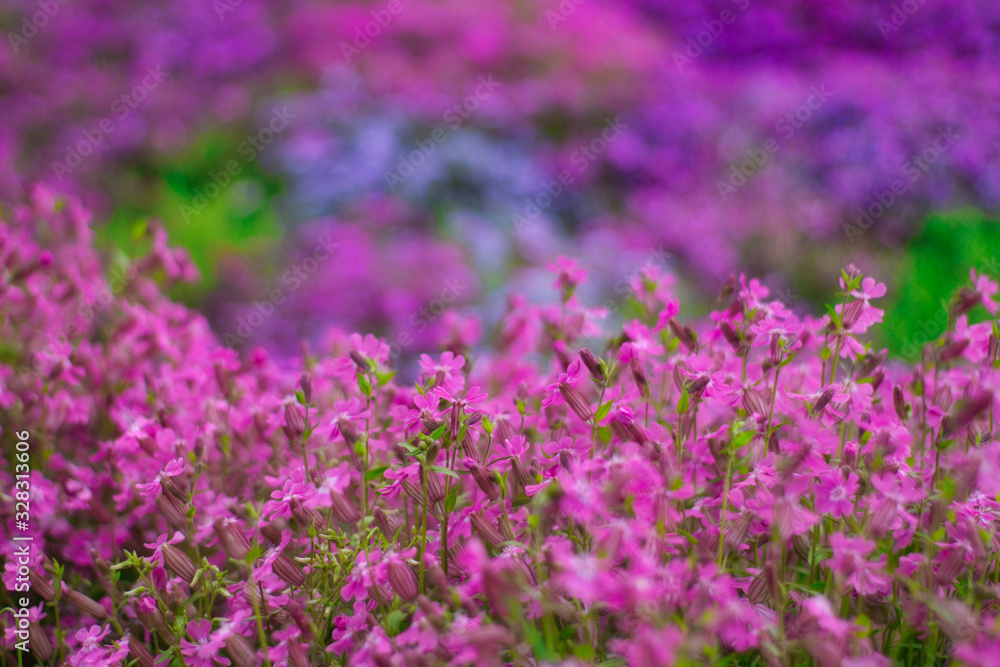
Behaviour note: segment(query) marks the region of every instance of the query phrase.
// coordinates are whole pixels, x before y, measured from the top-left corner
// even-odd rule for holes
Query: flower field
[[[994,220],[1000,200],[1000,14],[987,1],[878,3],[709,0],[668,5],[649,0],[292,2],[166,0],[150,3],[14,0],[1,9],[0,94],[0,551],[0,664],[166,667],[451,666],[984,666],[1000,665],[1000,233]]]

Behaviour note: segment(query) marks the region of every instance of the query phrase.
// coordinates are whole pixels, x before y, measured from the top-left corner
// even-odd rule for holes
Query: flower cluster
[[[841,665],[936,664],[951,657],[969,665],[992,665],[1000,637],[998,544],[1000,444],[995,437],[1000,348],[995,320],[969,324],[970,311],[997,316],[995,280],[976,274],[953,302],[951,326],[914,367],[897,365],[864,340],[886,315],[876,304],[885,287],[848,266],[836,302],[823,317],[798,316],[754,280],[730,279],[709,319],[686,321],[666,275],[648,269],[637,284],[640,314],[617,332],[602,331],[605,310],[586,307],[575,294],[587,272],[568,258],[551,265],[559,298],[548,306],[513,297],[494,341],[442,340],[449,350],[421,357],[417,381],[407,387],[390,367],[390,344],[371,336],[331,334],[325,347],[283,366],[259,350],[242,359],[221,344],[200,316],[162,297],[162,285],[195,277],[188,258],[155,230],[124,287],[109,284],[83,208],[39,187],[0,224],[2,347],[0,390],[5,489],[13,486],[12,430],[29,430],[36,445],[31,482],[36,556],[30,564],[31,594],[42,603],[30,610],[31,646],[42,661],[65,659],[71,665],[153,664],[158,659],[193,665],[665,664],[716,661]],[[10,604],[18,569],[6,542],[3,602]],[[5,647],[14,646],[15,625],[5,613]],[[0,508],[9,524],[12,502]]]

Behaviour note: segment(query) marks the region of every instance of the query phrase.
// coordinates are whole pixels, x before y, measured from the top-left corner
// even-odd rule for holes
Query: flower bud
[[[53,651],[47,632],[34,622],[30,622],[28,626],[28,633],[29,645],[32,651],[42,663],[48,662],[52,659]]]
[[[500,550],[506,540],[490,521],[479,513],[473,513],[469,516],[472,527],[482,540],[490,547],[495,550]]]
[[[334,491],[330,491],[331,501],[331,511],[340,521],[346,524],[354,524],[358,522],[361,517],[359,512],[355,506],[354,502],[341,493]]]
[[[982,293],[977,290],[973,290],[967,287],[962,288],[953,305],[951,313],[952,317],[957,317],[972,310],[977,305],[982,301]]]
[[[879,387],[885,378],[885,372],[880,368],[874,372],[872,376],[872,380],[871,385],[873,394],[877,391]]]
[[[687,384],[687,391],[692,398],[698,398],[702,396],[710,381],[710,378],[706,377],[701,377]]]
[[[288,654],[287,660],[291,667],[310,667],[311,663],[308,656],[308,652],[301,646],[303,644],[293,638],[285,643]]]
[[[262,536],[272,544],[276,545],[281,543],[282,539],[282,532],[278,525],[274,523],[259,526],[259,529]]]
[[[719,328],[726,340],[737,355],[742,355],[745,350],[745,343],[740,339],[739,335],[731,323],[727,321],[724,321],[719,324]]]
[[[465,456],[474,460],[480,463],[482,462],[482,456],[476,444],[471,437],[470,433],[466,432],[465,436],[461,442],[462,449]]]
[[[284,412],[285,422],[291,432],[297,437],[301,436],[305,430],[305,414],[303,409],[298,405],[289,402],[284,404]]]
[[[445,494],[445,487],[440,474],[429,471],[421,464],[420,468],[424,481],[427,486],[427,497],[430,502],[437,502],[443,499]]]
[[[107,611],[99,603],[77,591],[67,588],[64,584],[62,592],[62,599],[70,603],[84,613],[99,619],[108,617]]]
[[[404,600],[408,602],[412,602],[417,599],[419,592],[419,587],[417,578],[411,567],[404,562],[398,559],[392,559],[388,565],[388,578],[395,592]]]
[[[970,343],[970,339],[964,339],[952,343],[947,346],[939,353],[939,362],[945,362],[961,355]]]
[[[279,554],[272,563],[272,569],[275,574],[291,586],[296,588],[300,587],[305,583],[306,579],[300,567],[293,561],[283,554]]]
[[[325,523],[321,515],[313,509],[304,506],[298,498],[293,498],[290,503],[292,513],[293,517],[299,525],[300,530],[308,532],[309,528],[314,525],[318,528],[324,527]]]
[[[748,413],[766,416],[768,413],[764,399],[760,393],[756,389],[750,388],[744,392],[742,399],[742,406]]]
[[[129,652],[131,656],[136,662],[139,667],[154,667],[155,664],[154,659],[148,647],[139,639],[131,635],[127,635]]]
[[[988,340],[987,353],[983,363],[989,366],[994,366],[1000,357],[1000,342],[995,335],[991,333]]]
[[[252,548],[251,542],[245,533],[235,521],[228,519],[217,519],[214,523],[214,531],[220,542],[223,549],[230,558],[237,561],[242,561],[246,559]]]
[[[864,308],[864,300],[860,299],[855,299],[848,304],[842,311],[842,331],[848,331],[856,324],[862,313]]]
[[[306,403],[311,403],[313,387],[312,388],[311,376],[308,372],[304,372],[301,377],[300,384]]]
[[[157,507],[160,513],[172,527],[180,529],[187,529],[187,507],[185,503],[172,494],[162,494],[156,498]]]
[[[675,337],[687,348],[689,352],[695,352],[697,345],[693,331],[690,327],[678,325],[676,321],[672,318],[668,321],[668,325]]]
[[[233,661],[236,667],[257,667],[260,661],[256,653],[246,639],[240,635],[233,633],[225,638],[225,643],[228,655]]]
[[[993,400],[993,396],[992,392],[986,392],[981,394],[973,400],[966,402],[964,406],[954,414],[953,418],[946,423],[942,422],[941,429],[945,435],[949,436],[957,432],[968,425],[971,421],[992,404]]]
[[[184,552],[169,544],[164,544],[161,552],[163,555],[166,567],[187,582],[191,582],[196,574],[197,569],[192,561]]]
[[[567,404],[577,415],[582,421],[586,422],[590,421],[592,414],[590,406],[582,394],[571,385],[563,383],[559,388],[560,393]]]
[[[904,422],[907,420],[908,416],[908,406],[907,406],[900,386],[897,385],[893,387],[893,403],[895,411],[900,420]]]
[[[109,525],[114,521],[114,517],[96,494],[92,494],[88,500],[88,503],[92,516],[97,524],[104,525]]]
[[[370,369],[367,359],[358,352],[353,350],[349,353],[349,357],[353,360],[357,367],[361,372],[368,372]]]
[[[474,479],[479,487],[487,496],[490,500],[497,501],[500,497],[500,488],[491,474],[482,466],[469,459],[465,463],[466,467],[470,470]]]
[[[386,539],[392,542],[396,537],[396,533],[399,529],[401,525],[400,521],[394,517],[390,518],[381,508],[376,507],[373,512],[374,521]]]
[[[521,489],[523,489],[527,486],[532,484],[536,481],[529,477],[528,473],[519,457],[514,456],[511,460],[511,464],[514,475],[514,479]]]
[[[814,414],[819,413],[831,400],[834,394],[834,390],[831,388],[827,388],[817,400],[812,410]]]
[[[858,364],[855,373],[855,379],[861,379],[870,376],[875,369],[882,365],[887,357],[888,351],[883,349],[880,353],[869,353],[865,355],[861,363]]]
[[[51,603],[55,594],[53,586],[49,577],[42,575],[31,569],[28,574],[31,585],[31,589],[46,601]]]
[[[604,382],[606,379],[606,375],[598,359],[586,348],[582,348],[579,353],[581,360],[591,374],[592,378],[599,382]]]
[[[142,625],[150,632],[156,632],[165,643],[170,644],[176,644],[177,640],[176,636],[157,607],[152,598],[146,598],[142,601],[133,599],[131,603],[131,608]]]

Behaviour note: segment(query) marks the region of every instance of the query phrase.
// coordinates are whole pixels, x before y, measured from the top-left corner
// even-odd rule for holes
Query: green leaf
[[[492,423],[485,415],[482,419],[482,425],[484,430],[488,435],[492,435],[494,428]]]
[[[430,436],[431,438],[436,440],[441,438],[444,434],[447,428],[447,424],[443,424],[432,432]]]
[[[306,405],[306,400],[304,395],[301,390],[295,389],[295,395],[299,403],[304,406]]]
[[[396,371],[386,371],[384,372],[376,372],[375,375],[379,386],[383,386],[389,383],[393,379],[396,374]]]
[[[833,353],[831,349],[826,345],[821,351],[821,357],[824,361],[830,359]]]
[[[457,502],[459,487],[455,486],[448,495],[445,501],[445,511],[450,512],[456,507]]]
[[[678,402],[677,407],[677,413],[680,415],[686,414],[688,412],[690,404],[690,397],[687,389],[684,389]]]
[[[594,656],[595,652],[592,646],[584,644],[579,645],[574,645],[572,648],[574,655],[583,660],[590,660]]]
[[[460,479],[459,475],[455,471],[448,468],[441,466],[433,465],[429,468],[433,471],[443,474],[451,476],[457,479]]]
[[[595,415],[594,419],[596,423],[600,423],[607,415],[610,411],[614,401],[609,401],[599,407],[599,408]]]
[[[358,373],[358,384],[361,391],[366,397],[371,397],[371,387],[370,382],[366,376],[362,373]]]
[[[402,624],[407,618],[408,614],[400,609],[396,609],[389,613],[385,618],[386,628],[392,636],[395,636],[399,631]]]
[[[737,450],[745,446],[753,439],[755,432],[753,431],[746,431],[737,434],[733,439],[732,444],[733,450]]]
[[[840,315],[836,311],[834,307],[828,304],[824,304],[831,321],[839,331],[840,330],[842,321]]]
[[[365,476],[365,481],[368,482],[380,478],[384,476],[384,472],[390,467],[386,466],[383,466],[381,467],[375,468],[368,471]]]

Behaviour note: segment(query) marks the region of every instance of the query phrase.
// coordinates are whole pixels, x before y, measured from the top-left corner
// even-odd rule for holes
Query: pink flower
[[[144,546],[153,550],[153,554],[149,560],[160,567],[164,567],[164,549],[169,545],[176,544],[184,540],[184,534],[177,530],[169,539],[166,533],[160,535],[154,543],[144,543]]]
[[[821,514],[829,514],[836,518],[842,518],[854,512],[854,504],[858,487],[858,478],[853,472],[849,473],[846,480],[839,471],[833,471],[821,477],[815,487],[815,510]]]
[[[227,665],[231,664],[228,658],[219,656],[225,646],[225,637],[212,633],[212,621],[203,619],[189,622],[186,627],[189,636],[194,640],[194,644],[184,639],[180,639],[181,651],[188,659],[188,664],[194,667],[213,667],[214,664]]]
[[[983,306],[990,314],[995,315],[1000,311],[1000,305],[993,298],[1000,290],[998,283],[986,275],[978,275],[974,267],[970,269],[970,278],[974,285],[974,289],[982,295],[981,302]]]

